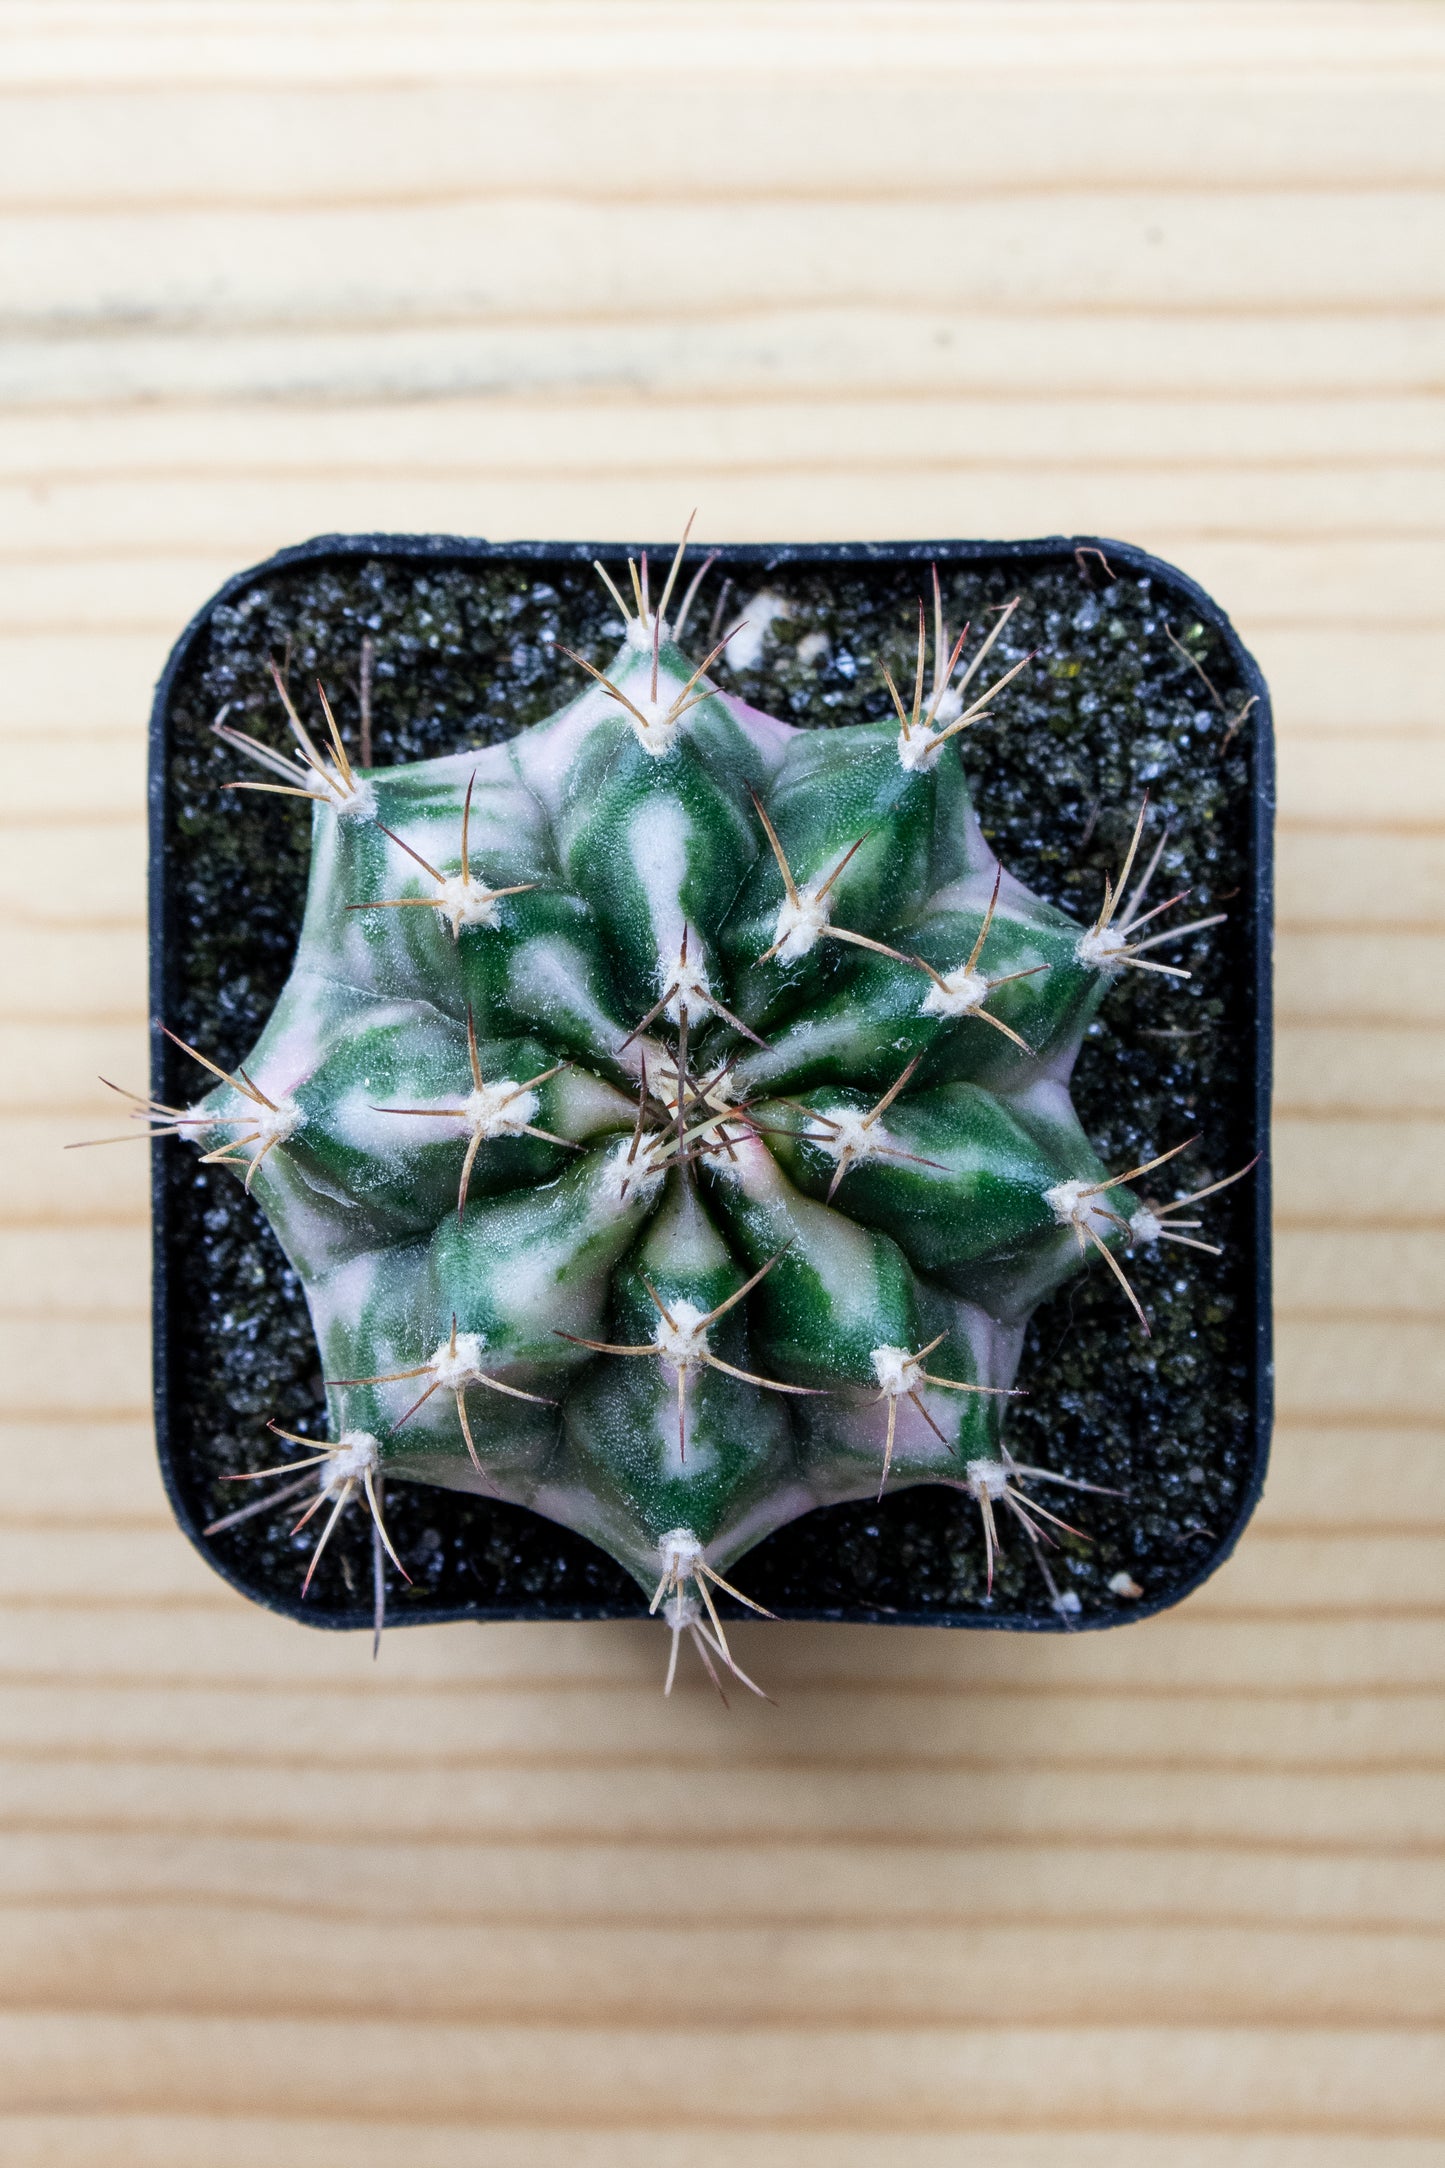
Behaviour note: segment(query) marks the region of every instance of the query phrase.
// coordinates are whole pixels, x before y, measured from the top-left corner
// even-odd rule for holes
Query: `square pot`
[[[964,759],[986,835],[1009,870],[1087,924],[1119,863],[1145,789],[1170,825],[1193,916],[1224,908],[1228,921],[1188,947],[1189,982],[1125,972],[1086,1035],[1072,1092],[1088,1135],[1110,1167],[1129,1168],[1197,1131],[1190,1189],[1268,1154],[1273,768],[1267,689],[1218,606],[1175,568],[1116,541],[1053,537],[1037,541],[722,548],[709,579],[716,623],[746,604],[753,645],[716,672],[725,689],[799,725],[847,724],[879,712],[878,654],[905,645],[917,598],[937,565],[954,622],[1020,594],[1019,626],[1039,654],[997,721],[968,735]],[[178,640],[157,691],[150,734],[152,1093],[182,1104],[195,1078],[161,1023],[232,1068],[255,1039],[290,968],[309,866],[309,824],[283,800],[223,792],[235,765],[210,728],[266,695],[269,655],[327,687],[354,751],[364,708],[377,766],[495,742],[556,708],[576,684],[556,639],[590,650],[616,612],[591,568],[637,547],[379,536],[317,538],[230,579]],[[1055,1565],[1064,1602],[1056,1605],[1018,1541],[986,1599],[977,1508],[958,1492],[935,1486],[810,1512],[748,1553],[748,1589],[780,1617],[1041,1630],[1113,1625],[1178,1602],[1229,1555],[1261,1491],[1272,1415],[1268,1158],[1205,1208],[1222,1256],[1158,1248],[1129,1267],[1154,1327],[1145,1340],[1107,1272],[1078,1278],[1033,1314],[1006,1436],[1016,1456],[1108,1487],[1084,1502],[1089,1545],[1066,1543]],[[220,1479],[248,1465],[264,1421],[325,1436],[319,1361],[300,1287],[261,1214],[231,1176],[170,1143],[154,1147],[155,1421],[162,1472],[179,1523],[214,1568],[250,1597],[319,1628],[371,1627],[371,1542],[344,1522],[303,1605],[304,1541],[264,1514],[208,1541],[200,1531],[236,1500]],[[637,1617],[645,1607],[631,1578],[584,1539],[521,1508],[400,1482],[388,1491],[388,1519],[415,1583],[390,1587],[389,1621]]]

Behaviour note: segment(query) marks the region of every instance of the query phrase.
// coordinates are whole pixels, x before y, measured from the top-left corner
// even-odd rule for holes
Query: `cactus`
[[[407,1479],[512,1500],[583,1533],[627,1567],[671,1629],[670,1687],[681,1635],[739,1679],[714,1592],[752,1602],[726,1575],[760,1538],[813,1507],[924,1483],[951,1483],[976,1500],[991,1574],[1003,1512],[1024,1535],[1059,1606],[1044,1547],[1067,1524],[1035,1490],[1092,1486],[1012,1459],[1003,1427],[1030,1310],[1087,1263],[1105,1264],[1147,1332],[1120,1255],[1198,1226],[1129,1187],[1193,1141],[1119,1174],[1101,1164],[1073,1114],[1067,1083],[1081,1037],[1107,988],[1126,968],[1188,976],[1156,951],[1216,919],[1163,929],[1149,894],[1163,844],[1139,867],[1146,811],[1091,927],[1040,900],[1000,868],[975,818],[958,750],[1031,658],[984,682],[1011,604],[974,648],[947,633],[935,574],[932,658],[921,606],[915,680],[874,723],[802,732],[729,697],[683,646],[694,585],[669,619],[682,548],[654,607],[644,557],[628,602],[599,565],[624,623],[621,649],[558,713],[489,749],[378,770],[354,768],[322,689],[319,745],[275,672],[295,755],[217,725],[268,777],[234,784],[310,800],[313,865],[293,974],[245,1066],[217,1080],[198,1105],[139,1110],[244,1179],[303,1282],[324,1363],[333,1440],[245,1476],[283,1480],[211,1528],[300,1499],[318,1536],[306,1579],[353,1499],[372,1515],[379,1624],[387,1556],[384,1483]]]

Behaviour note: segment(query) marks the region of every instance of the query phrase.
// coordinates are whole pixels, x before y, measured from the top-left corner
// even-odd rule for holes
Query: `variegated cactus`
[[[1039,1558],[1056,1519],[1030,1486],[1083,1482],[1014,1463],[1003,1429],[1028,1314],[1043,1296],[1091,1260],[1106,1262],[1133,1303],[1119,1254],[1174,1235],[1179,1205],[1145,1205],[1090,1149],[1067,1089],[1082,1032],[1121,969],[1178,970],[1149,952],[1195,927],[1161,930],[1134,847],[1088,929],[1030,893],[993,858],[971,804],[959,747],[1029,658],[987,679],[1010,608],[973,647],[945,631],[936,580],[931,670],[921,609],[916,680],[904,695],[884,673],[876,723],[799,731],[725,693],[684,649],[688,597],[668,621],[682,550],[654,607],[644,561],[632,574],[620,651],[555,715],[486,750],[366,772],[353,767],[328,707],[314,741],[277,674],[295,756],[219,727],[271,774],[249,786],[312,801],[312,867],[303,928],[290,979],[252,1055],[196,1106],[145,1111],[245,1179],[305,1286],[326,1375],[333,1443],[253,1473],[284,1480],[213,1527],[299,1500],[322,1545],[352,1498],[370,1504],[380,1601],[386,1480],[421,1482],[508,1499],[583,1533],[627,1567],[673,1630],[738,1675],[713,1595],[752,1544],[813,1507],[924,1483],[955,1484],[977,1500],[991,1571],[1000,1507],[1009,1510]]]

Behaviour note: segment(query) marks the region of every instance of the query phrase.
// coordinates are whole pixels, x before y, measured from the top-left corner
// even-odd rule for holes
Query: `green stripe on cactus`
[[[563,826],[563,860],[569,882],[590,899],[620,987],[636,1013],[651,1006],[673,981],[684,937],[690,931],[691,964],[715,988],[722,981],[709,930],[720,927],[759,845],[755,826],[710,774],[696,747],[683,736],[662,757],[647,754],[629,730]]]
[[[870,1123],[872,1102],[866,1094],[831,1088],[808,1093],[792,1106],[762,1106],[759,1117],[776,1128],[768,1143],[792,1181],[815,1199],[835,1195],[839,1210],[894,1237],[917,1269],[957,1288],[956,1271],[967,1267],[969,1288],[979,1283],[979,1270],[1043,1242],[1052,1247],[1059,1227],[1046,1193],[1071,1175],[1089,1181],[1106,1176],[1091,1152],[1049,1154],[1013,1115],[1007,1103],[974,1086],[960,1083],[903,1098]]]

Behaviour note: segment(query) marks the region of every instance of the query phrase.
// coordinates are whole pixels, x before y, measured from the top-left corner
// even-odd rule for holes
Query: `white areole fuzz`
[[[302,1127],[304,1118],[300,1109],[293,1101],[283,1101],[271,1107],[256,1107],[253,1115],[247,1110],[247,1121],[253,1121],[259,1147],[267,1147],[287,1140]]]
[[[1076,953],[1080,962],[1092,969],[1112,972],[1120,967],[1125,949],[1130,945],[1127,932],[1112,923],[1101,928],[1091,928],[1080,937],[1076,946]]]
[[[522,1134],[535,1117],[539,1106],[538,1093],[524,1088],[514,1080],[501,1080],[472,1090],[463,1104],[459,1117],[469,1133],[484,1141]]]
[[[846,1107],[834,1107],[819,1111],[819,1117],[832,1125],[828,1130],[810,1129],[804,1133],[807,1140],[836,1161],[855,1163],[890,1153],[894,1148],[893,1140],[880,1121],[869,1122],[867,1115]]]
[[[1060,1226],[1095,1234],[1100,1240],[1117,1231],[1118,1220],[1096,1183],[1071,1178],[1044,1191],[1044,1200]]]
[[[1009,1486],[1009,1470],[1001,1461],[981,1458],[969,1461],[966,1466],[965,1476],[968,1489],[975,1498],[986,1498],[990,1500],[1002,1500]]]
[[[817,893],[825,884],[827,875],[819,875],[800,887],[795,896],[786,896],[779,910],[774,929],[774,942],[778,962],[788,964],[798,960],[809,953],[829,923],[832,898]]]
[[[479,881],[459,873],[444,878],[432,900],[439,913],[446,919],[454,939],[463,927],[494,927],[498,921],[499,911],[496,893]]]
[[[708,1353],[707,1329],[704,1320],[706,1314],[688,1300],[670,1300],[667,1313],[658,1317],[656,1340],[663,1360],[679,1369],[696,1364]]]
[[[362,1430],[346,1430],[319,1468],[320,1486],[324,1494],[330,1496],[353,1484],[364,1481],[367,1475],[375,1472],[380,1464],[380,1449],[378,1440],[372,1433]]]
[[[900,730],[897,740],[897,748],[900,764],[908,773],[929,773],[935,768],[946,741],[942,735],[935,733],[926,723],[921,723],[907,732]]]
[[[889,1398],[898,1398],[917,1390],[922,1374],[921,1358],[909,1351],[892,1345],[882,1345],[871,1350],[870,1361],[881,1392]]]
[[[987,999],[991,989],[990,981],[977,971],[970,971],[965,964],[939,976],[942,983],[931,983],[921,1003],[921,1013],[952,1018],[960,1018],[978,1011]]]
[[[653,1166],[646,1147],[635,1149],[630,1139],[622,1139],[608,1155],[597,1177],[596,1192],[598,1204],[614,1207],[623,1205],[640,1206],[652,1201],[665,1176],[666,1167]]]
[[[705,968],[698,953],[700,943],[689,941],[687,954],[679,952],[673,963],[659,973],[665,987],[676,988],[663,1011],[672,1022],[679,1023],[684,1006],[690,1018],[695,1020],[710,1013],[714,1004]]]
[[[483,1376],[482,1362],[485,1346],[482,1336],[475,1332],[457,1332],[454,1347],[450,1338],[441,1342],[430,1359],[427,1367],[433,1374],[438,1386],[455,1392]]]

